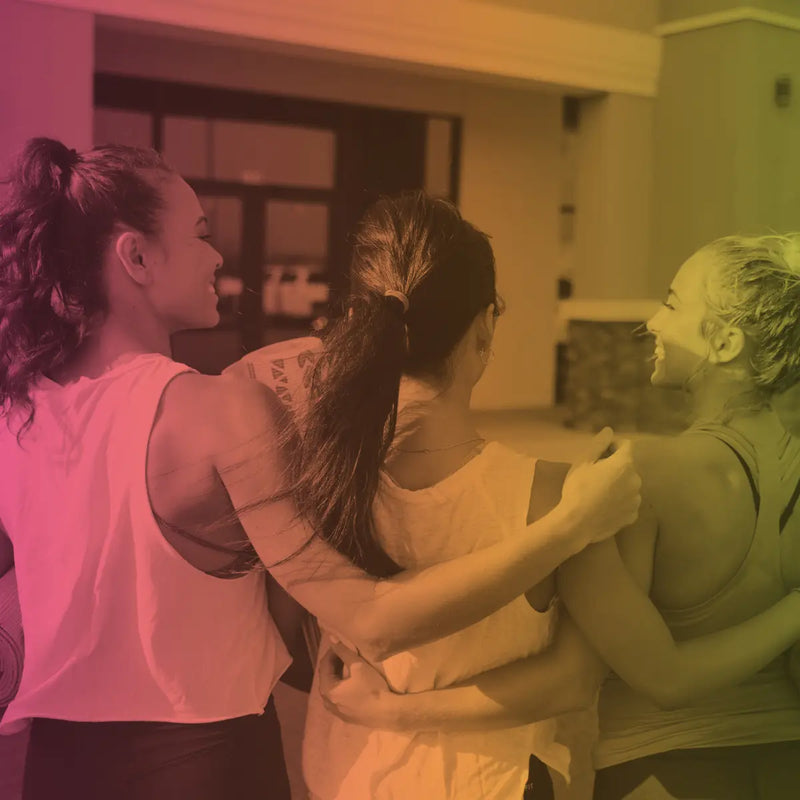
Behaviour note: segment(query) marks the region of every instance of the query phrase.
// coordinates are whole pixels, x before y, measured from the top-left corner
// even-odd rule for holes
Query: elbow
[[[386,635],[386,626],[382,624],[382,620],[373,613],[365,609],[354,621],[351,632],[347,633],[348,637],[356,647],[360,656],[371,663],[381,662],[396,654],[404,649],[404,643]]]

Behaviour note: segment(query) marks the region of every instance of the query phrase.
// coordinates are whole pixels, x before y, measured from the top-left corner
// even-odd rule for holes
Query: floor
[[[571,460],[579,456],[591,438],[591,434],[566,428],[561,422],[562,414],[557,409],[525,412],[485,412],[476,414],[478,426],[484,436],[509,444],[519,450],[550,460]],[[301,800],[305,796],[300,769],[300,753],[306,698],[305,694],[279,683],[275,696],[284,738],[284,748],[295,800]],[[27,736],[23,733],[11,736],[0,736],[0,800],[19,800],[20,786]]]

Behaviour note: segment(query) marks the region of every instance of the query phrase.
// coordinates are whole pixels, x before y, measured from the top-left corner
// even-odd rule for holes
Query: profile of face
[[[687,386],[691,380],[700,374],[710,355],[710,345],[703,333],[702,324],[708,313],[708,308],[705,297],[705,282],[713,266],[713,256],[709,251],[700,250],[689,258],[679,269],[672,282],[666,299],[661,308],[647,323],[647,330],[655,337],[655,361],[651,379],[652,385],[665,388],[679,388]]]
[[[135,278],[145,290],[150,308],[163,326],[171,333],[183,330],[214,327],[219,321],[218,298],[215,287],[215,274],[222,265],[223,258],[210,242],[208,223],[196,194],[184,180],[177,176],[172,176],[160,187],[165,206],[161,216],[161,232],[156,240],[139,240],[131,246],[141,251],[131,254],[131,260],[141,268]]]

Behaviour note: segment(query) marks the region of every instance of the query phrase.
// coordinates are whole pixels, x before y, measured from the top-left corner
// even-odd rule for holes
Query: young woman
[[[780,568],[779,520],[786,517],[798,474],[797,449],[770,412],[761,408],[764,396],[786,387],[800,375],[796,310],[800,295],[800,277],[768,248],[722,242],[690,259],[676,278],[668,307],[649,323],[657,339],[656,383],[689,382],[701,421],[679,439],[640,443],[637,454],[655,514],[643,515],[633,530],[586,550],[560,568],[561,599],[593,647],[630,688],[607,689],[603,711],[604,739],[598,752],[626,756],[640,749],[750,743],[800,738],[800,703],[785,672],[769,664],[800,636],[799,595],[788,591]],[[442,773],[462,767],[471,775],[527,763],[510,742],[488,751],[489,731],[561,712],[565,696],[591,701],[603,672],[599,661],[567,624],[546,653],[463,681],[479,663],[490,667],[521,653],[503,649],[504,623],[488,618],[478,648],[463,632],[430,648],[411,651],[399,668],[391,659],[370,669],[336,645],[351,670],[351,679],[337,683],[332,659],[322,660],[320,678],[330,710],[363,728],[314,710],[331,732],[319,737],[311,715],[307,735],[316,759],[332,764],[335,776],[375,791],[403,778],[409,795],[424,784],[419,762],[438,759]],[[422,517],[430,507],[453,518],[461,502],[472,519],[482,503],[513,515],[508,474],[497,482],[471,483],[490,447],[460,470],[458,458],[437,451],[445,425],[461,424],[454,441],[467,436],[468,389],[481,371],[473,365],[491,339],[491,294],[462,313],[473,321],[439,371],[417,372],[414,348],[447,341],[447,323],[439,308],[457,306],[462,294],[453,287],[476,285],[467,248],[438,218],[412,213],[403,200],[374,211],[365,224],[354,264],[354,291],[379,279],[408,296],[406,361],[400,363],[407,386],[421,380],[430,386],[428,402],[416,406],[414,448],[401,441],[389,453],[375,505],[376,538],[401,565],[437,557]],[[730,783],[714,788],[716,764],[699,794],[674,796],[732,797]],[[388,363],[362,358],[362,369],[388,384]],[[316,406],[323,408],[340,390],[335,371]],[[517,619],[516,636],[535,636],[535,622]],[[438,481],[469,485],[471,491],[452,497]],[[522,788],[498,783],[496,797],[520,797]],[[534,604],[545,607],[551,587],[544,583]],[[717,692],[763,670],[744,688]],[[456,777],[436,794],[456,796]],[[352,436],[359,420],[351,419],[338,429]],[[708,704],[686,711],[688,703],[708,695]],[[325,782],[312,774],[311,791],[318,794]],[[746,389],[752,403],[737,405],[733,400]],[[626,569],[619,552],[623,551],[637,579]],[[357,360],[350,351],[346,367],[352,371]],[[470,738],[462,731],[484,731],[481,738]],[[340,353],[347,343],[335,338]]]
[[[259,557],[287,589],[323,622],[369,654],[381,656],[459,629],[510,601],[563,560],[632,520],[638,506],[638,479],[625,452],[597,464],[584,464],[572,474],[559,510],[494,547],[433,569],[388,580],[372,579],[316,536],[286,497],[283,460],[276,444],[284,425],[279,400],[254,381],[202,376],[169,359],[169,336],[179,329],[210,327],[218,322],[214,277],[222,258],[210,244],[206,220],[193,190],[150,151],[106,145],[79,155],[54,140],[34,139],[26,148],[10,180],[10,191],[0,211],[0,401],[4,418],[0,431],[0,514],[6,566],[13,554],[25,635],[25,663],[19,691],[3,717],[3,725],[33,718],[24,798],[286,798],[288,793],[270,692],[290,660],[270,613]],[[607,433],[595,443],[598,454],[611,440]]]

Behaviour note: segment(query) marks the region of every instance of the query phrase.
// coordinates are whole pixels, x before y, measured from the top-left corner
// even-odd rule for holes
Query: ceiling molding
[[[691,17],[658,25],[655,29],[656,34],[663,37],[741,22],[757,22],[772,26],[796,31],[800,31],[800,17],[778,13],[750,6],[741,6],[735,8],[713,13]]]
[[[614,92],[655,97],[661,58],[661,38],[656,35],[466,0],[248,0],[27,0],[100,14],[223,33],[324,51],[371,57],[401,64],[430,67],[472,75],[550,84],[587,91]]]

